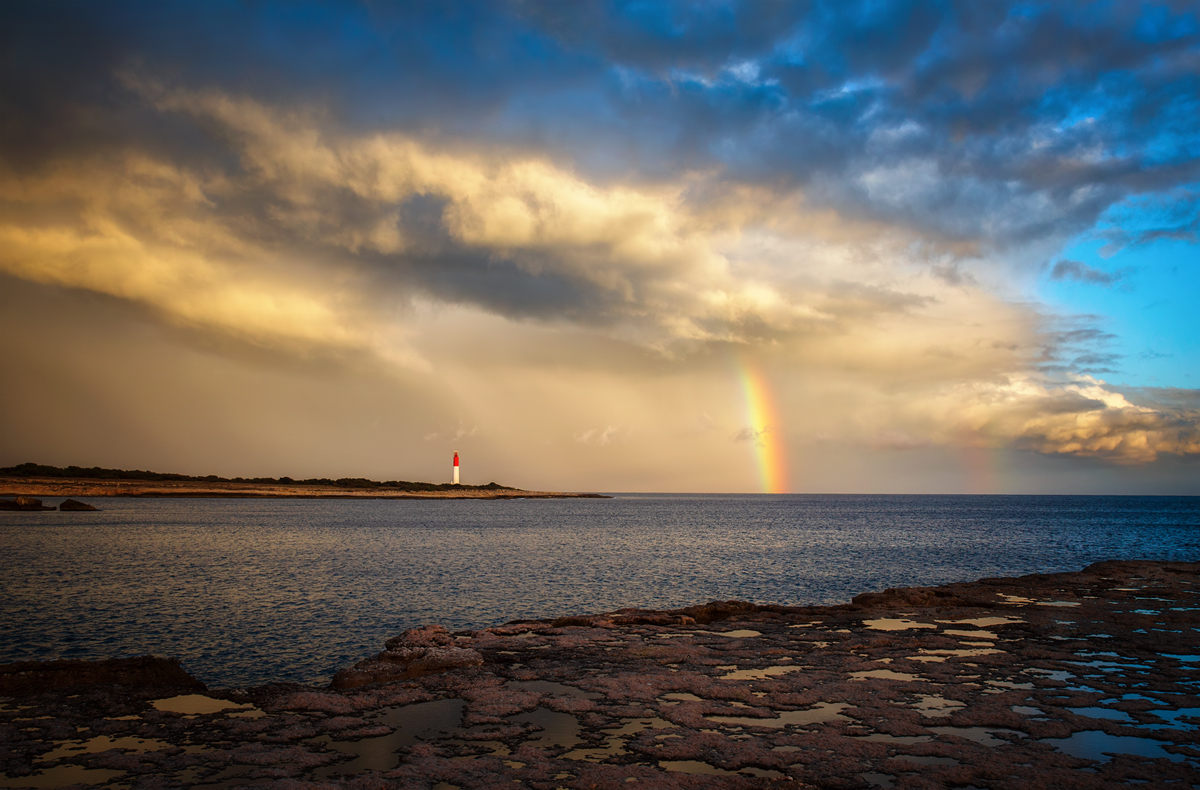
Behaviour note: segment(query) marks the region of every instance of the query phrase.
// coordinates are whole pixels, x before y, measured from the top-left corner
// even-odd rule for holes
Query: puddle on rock
[[[1034,687],[1032,683],[1017,683],[1009,681],[990,680],[986,680],[985,684],[1001,688],[1020,690],[1032,690]]]
[[[761,632],[753,630],[741,629],[742,630],[720,631],[699,631],[698,633],[713,635],[731,638],[750,638],[762,636]]]
[[[862,773],[861,778],[872,786],[888,789],[895,787],[894,780],[897,778],[893,775],[878,773]]]
[[[1095,707],[1068,707],[1061,710],[1082,716],[1095,719],[1101,719],[1117,721],[1123,723],[1132,723],[1133,719],[1129,715],[1124,712],[1107,708]]]
[[[27,776],[10,778],[0,773],[0,788],[36,788],[40,789],[58,788],[76,785],[96,785],[103,784],[117,777],[124,775],[124,771],[104,769],[91,769],[72,764],[65,764],[50,768],[40,773]]]
[[[893,671],[888,669],[879,669],[864,671],[854,672],[850,674],[851,678],[857,680],[863,680],[868,678],[901,681],[915,681],[921,678],[917,675]]]
[[[1132,659],[1125,659],[1115,653],[1084,653],[1079,656],[1086,657],[1100,655],[1124,659],[1120,661],[1110,661],[1099,659],[1088,661],[1064,661],[1064,663],[1075,666],[1098,668],[1105,672],[1117,669],[1150,670],[1150,665],[1138,663]]]
[[[902,618],[880,618],[878,619],[866,620],[862,621],[867,628],[878,630],[891,631],[917,629],[929,628],[934,629],[938,628],[935,624],[918,622]]]
[[[576,749],[561,755],[561,759],[583,760],[591,762],[598,762],[610,757],[627,754],[628,738],[647,729],[673,729],[677,726],[658,717],[649,717],[628,720],[619,728],[601,730],[607,735],[604,746]],[[657,736],[661,737],[680,737],[678,736]]]
[[[663,700],[682,701],[704,701],[704,699],[691,693],[674,692],[663,695],[659,699]]]
[[[1200,719],[1200,708],[1183,708],[1174,710],[1154,710],[1150,712],[1167,721],[1167,727],[1174,729],[1192,730],[1197,729],[1197,725],[1180,721],[1181,718],[1193,718]]]
[[[966,707],[964,703],[956,700],[950,700],[934,695],[922,695],[920,701],[913,705],[921,715],[928,717],[940,717],[948,715],[955,710]]]
[[[330,776],[344,774],[357,774],[367,770],[385,772],[395,768],[399,761],[398,749],[416,744],[419,740],[427,740],[467,732],[461,726],[465,702],[460,699],[447,699],[388,708],[367,720],[372,724],[390,726],[394,731],[387,735],[352,741],[334,741],[326,734],[309,740],[310,744],[321,744],[331,749],[354,756],[354,759],[318,768],[313,773],[319,776]]]
[[[947,629],[942,632],[947,635],[951,635],[977,639],[988,639],[993,640],[998,639],[998,635],[990,631],[984,630]]]
[[[725,680],[761,680],[779,676],[804,669],[800,666],[769,666],[769,667],[758,669],[739,669],[722,676],[718,679]]]
[[[108,736],[97,736],[85,741],[62,741],[54,742],[56,748],[36,758],[37,762],[50,761],[83,754],[93,754],[115,749],[123,750],[138,754],[159,751],[173,747],[169,743],[154,739],[142,739],[130,736],[113,739]]]
[[[1074,673],[1058,670],[1051,670],[1039,668],[1029,668],[1020,671],[1026,673],[1042,675],[1044,679],[1055,681],[1065,682],[1074,677]]]
[[[191,694],[156,700],[151,703],[156,710],[189,715],[197,715],[218,713],[228,710],[236,710],[250,712],[258,710],[250,703],[240,704],[196,694]]]
[[[1064,739],[1044,739],[1038,742],[1050,745],[1058,750],[1075,757],[1101,762],[1107,762],[1113,754],[1128,754],[1152,759],[1165,758],[1175,762],[1181,762],[1188,758],[1165,751],[1162,741],[1132,736],[1119,736],[1109,735],[1101,731],[1080,731]]]
[[[810,709],[779,712],[778,718],[763,718],[718,716],[712,715],[704,717],[708,720],[729,725],[774,728],[781,728],[787,726],[798,726],[834,720],[848,720],[847,716],[841,715],[840,711],[850,706],[845,703],[827,703],[823,702]]]
[[[873,733],[866,736],[855,736],[857,740],[890,744],[897,745],[910,745],[916,743],[926,742],[932,739],[928,736],[895,736],[883,733]]]
[[[933,732],[944,735],[960,737],[989,747],[1009,743],[1004,739],[993,737],[993,733],[1006,733],[1025,738],[1025,734],[1018,731],[1005,728],[965,727],[939,726],[928,728]]]
[[[1120,701],[1141,700],[1150,702],[1157,705],[1166,705],[1170,704],[1160,699],[1135,693],[1126,693],[1119,698],[1107,699],[1101,700],[1101,703],[1107,705]]]
[[[508,717],[510,721],[533,725],[542,729],[534,734],[532,739],[524,741],[521,745],[543,748],[572,747],[582,742],[579,733],[580,726],[578,721],[573,715],[550,710],[542,706],[531,712]]]
[[[981,628],[986,628],[1026,622],[1019,618],[1003,616],[993,616],[991,617],[986,617],[952,620],[937,620],[938,623],[954,625],[972,625]]]
[[[548,694],[554,696],[584,699],[601,699],[603,695],[581,689],[561,683],[543,680],[525,681],[510,680],[505,684],[506,688],[523,691]]]

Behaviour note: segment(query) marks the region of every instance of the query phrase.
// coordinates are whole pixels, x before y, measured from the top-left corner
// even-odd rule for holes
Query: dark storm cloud
[[[1200,179],[1200,20],[1190,4],[1078,3],[831,2],[655,3],[460,2],[424,4],[227,3],[181,4],[39,2],[5,4],[3,142],[14,167],[63,146],[95,145],[145,137],[184,153],[212,144],[196,132],[153,119],[111,79],[114,71],[134,64],[183,85],[219,88],[274,103],[312,102],[332,109],[335,124],[360,130],[384,126],[422,133],[486,134],[494,140],[548,150],[583,167],[661,177],[683,169],[721,167],[727,179],[803,188],[810,198],[852,215],[900,223],[936,237],[1009,244],[1075,232],[1128,195],[1166,190]],[[1187,226],[1158,233],[1195,233]]]
[[[620,84],[605,97],[624,122],[646,133],[639,145],[667,168],[716,160],[730,168],[730,176],[796,183],[842,209],[956,238],[980,238],[1001,244],[1072,232],[1088,225],[1106,208],[1129,194],[1165,189],[1200,178],[1200,28],[1194,6],[1170,4],[815,2],[798,4],[593,4],[579,14],[560,4],[525,3],[520,7],[563,46],[597,53],[621,72]]]
[[[1112,353],[1108,349],[1117,337],[1098,326],[1102,319],[1093,315],[1079,315],[1048,320],[1039,336],[1041,347],[1036,359],[1038,369],[1047,374],[1055,375],[1070,371],[1092,375],[1111,373],[1112,367],[1121,357]]]
[[[1113,226],[1098,231],[1093,235],[1108,242],[1102,250],[1102,254],[1112,254],[1126,247],[1135,247],[1161,240],[1171,240],[1195,243],[1200,235],[1200,192],[1190,189],[1180,188],[1130,201],[1129,206],[1125,211],[1115,213]],[[1141,214],[1139,218],[1128,216],[1135,212]]]

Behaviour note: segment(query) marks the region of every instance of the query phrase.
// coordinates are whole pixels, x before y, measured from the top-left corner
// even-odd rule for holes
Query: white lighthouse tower
[[[453,460],[453,485],[460,485],[459,468],[459,457],[457,452],[455,452]]]

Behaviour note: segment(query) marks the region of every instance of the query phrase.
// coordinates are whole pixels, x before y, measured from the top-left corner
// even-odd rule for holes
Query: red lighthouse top
[[[457,451],[456,453],[455,451],[454,456],[453,464],[455,467],[459,466],[459,459]]]

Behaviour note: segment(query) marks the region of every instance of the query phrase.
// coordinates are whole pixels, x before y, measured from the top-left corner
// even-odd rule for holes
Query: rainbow
[[[969,443],[964,443],[960,453],[961,464],[966,474],[966,484],[969,493],[980,494],[994,494],[1000,491],[998,480],[1000,472],[1000,456],[998,451],[988,447]]]
[[[751,437],[757,461],[763,492],[772,494],[787,493],[789,476],[787,466],[787,460],[781,421],[769,383],[760,370],[751,363],[743,360],[740,366],[740,375],[750,430],[754,432]]]

